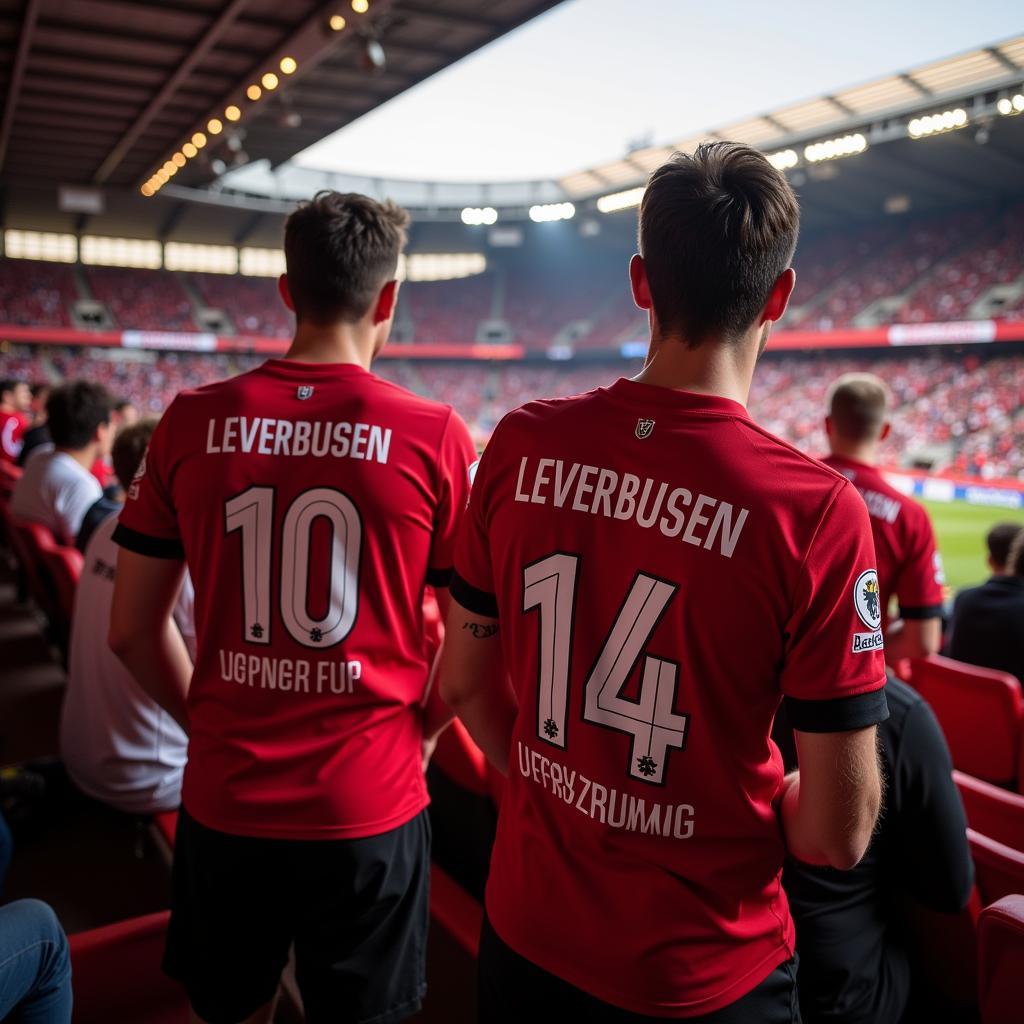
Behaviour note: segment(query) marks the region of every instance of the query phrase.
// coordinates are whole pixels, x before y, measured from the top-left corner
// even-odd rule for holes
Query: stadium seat
[[[912,661],[911,683],[932,707],[944,732],[956,769],[997,785],[1013,785],[1018,777],[1024,707],[1020,684],[1010,674],[968,665],[942,656],[935,655]]]
[[[62,545],[57,545],[42,552],[43,559],[56,593],[57,604],[64,620],[65,625],[70,626],[73,610],[75,593],[84,565],[84,556],[75,548]]]
[[[0,501],[8,502],[17,482],[20,478],[22,474],[22,469],[5,460],[0,460]]]
[[[981,897],[983,906],[987,906],[1007,895],[1024,893],[1024,853],[989,838],[968,827],[967,834],[976,871],[976,884]]]
[[[11,516],[9,520],[11,528],[11,537],[28,586],[29,594],[48,617],[59,618],[60,614],[56,591],[44,560],[44,552],[55,550],[58,545],[51,532],[43,525]]]
[[[1024,853],[1024,795],[1013,793],[954,769],[953,776],[963,802],[969,827],[987,837]]]
[[[1024,975],[1024,895],[1010,895],[983,910],[979,920],[978,944],[979,1006],[982,1024],[1017,1024],[1021,1019],[1024,1002],[1021,986]]]
[[[130,1021],[134,1024],[185,1024],[189,1019],[189,1005],[184,990],[161,971],[161,963],[169,912],[163,911],[73,935],[69,939],[72,965],[74,996],[73,1024],[107,1024]]]

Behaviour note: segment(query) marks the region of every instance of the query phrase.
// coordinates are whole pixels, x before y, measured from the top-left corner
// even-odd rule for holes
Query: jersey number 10
[[[288,634],[299,643],[310,648],[326,648],[341,642],[353,629],[358,611],[358,576],[363,529],[357,508],[343,492],[322,486],[297,495],[284,514],[281,534],[280,613]],[[242,579],[245,641],[256,644],[271,644],[271,593],[274,511],[274,488],[253,486],[225,503],[225,532],[241,531],[242,551]],[[315,620],[308,610],[310,545],[313,523],[319,516],[327,519],[331,526],[331,567],[329,605],[324,616]]]
[[[684,748],[689,716],[672,711],[677,689],[678,665],[674,662],[645,654],[643,649],[679,587],[667,581],[638,572],[624,600],[585,683],[584,721],[632,735],[629,776],[648,783],[663,784],[669,748]],[[557,552],[524,568],[523,612],[540,609],[539,691],[537,729],[539,739],[563,749],[567,747],[567,714],[578,580],[579,556]],[[619,696],[642,655],[643,669],[638,701]]]

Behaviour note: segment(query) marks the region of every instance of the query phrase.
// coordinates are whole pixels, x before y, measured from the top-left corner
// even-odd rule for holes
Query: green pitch
[[[986,560],[987,554],[984,537],[990,527],[999,521],[1015,521],[1024,525],[1024,512],[970,505],[963,502],[948,503],[923,501],[933,522],[939,548],[943,558],[948,585],[954,590],[981,582],[990,575]]]

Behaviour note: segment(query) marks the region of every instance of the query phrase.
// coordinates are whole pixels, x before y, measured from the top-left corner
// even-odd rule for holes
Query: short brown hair
[[[390,201],[380,203],[364,195],[321,191],[312,200],[302,203],[286,221],[284,247],[289,289],[298,319],[314,323],[355,322],[365,316],[383,284],[395,276],[400,253],[406,241],[407,212]]]
[[[116,436],[111,452],[111,456],[116,476],[123,489],[127,489],[135,476],[158,422],[155,417],[142,418],[134,424],[121,429]]]
[[[993,566],[1004,569],[1008,566],[1011,547],[1018,534],[1024,532],[1024,528],[1021,524],[1008,522],[1001,522],[992,526],[986,536],[986,543]]]
[[[713,336],[736,339],[750,328],[767,300],[774,283],[793,257],[799,229],[799,205],[785,177],[758,151],[736,142],[701,143],[692,156],[678,153],[651,175],[639,211],[639,250],[645,264],[655,314],[661,328],[695,346]]]
[[[828,413],[838,434],[847,440],[857,442],[870,440],[877,436],[885,422],[891,404],[889,388],[881,378],[867,373],[850,373],[842,376],[830,387],[828,399]]]

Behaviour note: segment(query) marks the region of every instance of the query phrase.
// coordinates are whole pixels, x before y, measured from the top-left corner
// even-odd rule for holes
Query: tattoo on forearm
[[[499,627],[497,623],[491,624],[485,624],[473,622],[466,622],[463,627],[464,631],[466,629],[470,630],[475,639],[486,639],[495,635],[498,631]]]

